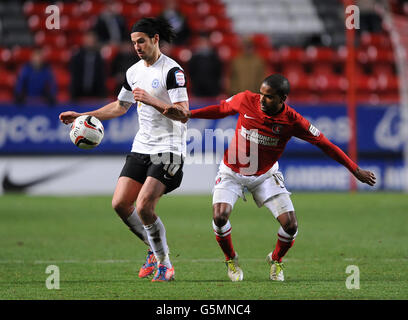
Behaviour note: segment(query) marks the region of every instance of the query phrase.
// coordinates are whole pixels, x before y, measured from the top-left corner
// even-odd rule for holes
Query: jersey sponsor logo
[[[152,84],[151,84],[153,88],[158,88],[159,84],[159,80],[158,79],[154,79],[152,82]]]
[[[185,77],[183,71],[179,70],[178,69],[175,73],[175,77],[177,85],[181,87],[185,85]]]
[[[215,185],[219,184],[221,182],[222,178],[220,177],[219,176],[215,183]]]
[[[275,134],[280,134],[281,132],[281,130],[283,126],[280,124],[272,124],[272,132]]]
[[[310,124],[309,128],[309,132],[314,136],[318,137],[320,135],[320,131],[315,127],[311,124]]]
[[[259,134],[257,130],[249,130],[242,126],[241,127],[240,133],[242,137],[243,137],[247,140],[256,143],[260,145],[271,146],[277,146],[280,138],[276,138],[263,135]]]
[[[244,114],[244,118],[251,119],[256,119],[256,118],[249,116],[246,114]]]

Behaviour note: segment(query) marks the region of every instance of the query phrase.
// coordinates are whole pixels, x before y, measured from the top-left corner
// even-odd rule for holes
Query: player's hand
[[[153,97],[146,91],[140,88],[135,88],[132,92],[135,100],[149,105],[153,105]]]
[[[181,121],[183,123],[187,122],[191,115],[191,113],[190,111],[185,109],[181,106],[175,105],[170,105],[172,106],[168,106],[163,112],[163,115],[173,120]]]
[[[358,180],[371,186],[375,186],[374,185],[376,182],[376,178],[374,174],[375,173],[369,172],[371,171],[364,170],[358,167],[355,171],[354,174],[354,175]]]
[[[62,112],[59,116],[60,121],[65,124],[67,124],[72,123],[75,119],[81,115],[82,114],[72,111],[65,111],[67,112]]]

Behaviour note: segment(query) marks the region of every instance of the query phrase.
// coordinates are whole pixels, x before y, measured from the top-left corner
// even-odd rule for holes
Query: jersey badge
[[[154,79],[152,82],[152,84],[151,84],[153,88],[158,88],[159,84],[159,80],[158,79]]]
[[[272,132],[275,134],[279,134],[281,133],[282,125],[280,124],[272,124]]]

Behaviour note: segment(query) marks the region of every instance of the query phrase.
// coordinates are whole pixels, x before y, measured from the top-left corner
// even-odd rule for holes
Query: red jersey
[[[201,109],[191,110],[192,118],[202,118],[215,119],[225,117],[229,115],[239,114],[234,137],[232,139],[224,155],[224,163],[234,171],[246,175],[260,175],[267,172],[281,156],[288,141],[294,136],[318,146],[328,155],[345,166],[351,171],[356,170],[357,165],[345,155],[343,151],[332,143],[314,126],[286,103],[281,112],[270,117],[261,110],[260,95],[246,90],[226,100],[221,101],[220,105],[210,106]]]

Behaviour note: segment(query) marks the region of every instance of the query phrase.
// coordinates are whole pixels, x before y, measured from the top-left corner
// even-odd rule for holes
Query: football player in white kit
[[[140,268],[139,277],[144,278],[149,276],[155,272],[152,281],[168,281],[174,279],[174,267],[169,258],[169,249],[167,244],[165,227],[155,212],[155,206],[162,195],[176,189],[181,183],[183,174],[182,169],[186,151],[186,124],[178,121],[173,121],[171,109],[189,110],[189,105],[184,72],[178,63],[161,53],[158,41],[163,40],[169,42],[175,37],[172,28],[164,19],[144,18],[133,25],[131,32],[131,40],[137,53],[141,60],[129,68],[126,73],[126,79],[116,101],[90,112],[79,113],[72,111],[62,112],[59,117],[62,122],[66,124],[71,123],[77,117],[84,114],[92,115],[101,120],[106,120],[118,117],[126,113],[131,106],[136,103],[139,117],[139,130],[134,139],[131,152],[127,157],[115,189],[112,201],[113,208],[124,222],[148,247],[148,252],[145,264]]]

